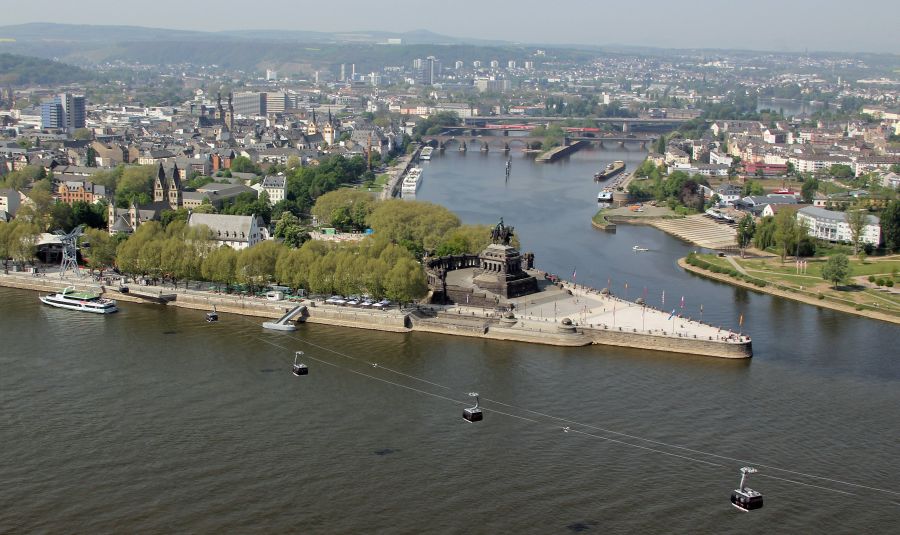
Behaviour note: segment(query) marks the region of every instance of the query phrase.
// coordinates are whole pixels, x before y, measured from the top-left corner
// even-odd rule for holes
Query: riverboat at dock
[[[59,293],[39,296],[40,301],[46,304],[54,307],[103,314],[115,313],[118,309],[114,300],[110,299],[101,298],[99,294],[87,292],[76,292],[73,287],[67,287]]]
[[[594,180],[598,182],[609,179],[615,176],[624,171],[626,166],[625,162],[621,160],[617,160],[607,166],[604,170],[594,174]]]

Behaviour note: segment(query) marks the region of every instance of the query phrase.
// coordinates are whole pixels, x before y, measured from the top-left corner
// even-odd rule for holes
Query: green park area
[[[816,301],[825,306],[834,304],[851,307],[858,312],[877,312],[900,319],[900,256],[896,255],[862,260],[844,255],[804,259],[805,264],[800,266],[793,260],[782,261],[778,256],[744,258],[691,253],[684,261],[691,266],[738,282],[752,285],[761,291],[780,294],[807,302]]]

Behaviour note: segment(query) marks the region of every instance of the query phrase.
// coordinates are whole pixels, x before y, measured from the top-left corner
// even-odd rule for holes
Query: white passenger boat
[[[401,191],[405,193],[415,193],[418,189],[421,183],[421,169],[416,167],[410,170],[402,182],[401,187]]]
[[[102,298],[98,294],[87,292],[76,292],[73,287],[67,287],[59,293],[38,297],[42,302],[51,306],[67,309],[103,314],[108,314],[118,311],[115,300]]]
[[[420,154],[420,159],[423,160],[430,160],[434,149],[430,146],[425,146],[422,150]]]
[[[598,202],[611,202],[613,199],[613,191],[609,189],[604,189],[598,193],[598,197],[597,198]]]

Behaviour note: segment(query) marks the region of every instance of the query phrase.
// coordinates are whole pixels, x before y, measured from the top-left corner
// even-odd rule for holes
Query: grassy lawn
[[[789,260],[782,264],[780,258],[744,259],[733,257],[736,262],[747,271],[750,276],[763,280],[779,289],[795,292],[840,302],[869,309],[900,314],[900,295],[870,287],[852,277],[875,275],[885,279],[891,279],[893,273],[900,271],[900,258],[894,257],[886,259],[868,259],[864,264],[855,258],[851,258],[851,281],[846,285],[835,289],[831,287],[831,283],[822,279],[821,274],[826,259],[809,259],[806,274],[798,274],[793,261]],[[697,255],[698,259],[723,268],[734,269],[727,259],[712,255]],[[895,284],[900,284],[900,276],[894,275]]]
[[[600,210],[594,215],[592,219],[594,223],[600,226],[605,226],[610,223],[606,217],[604,213],[608,210],[604,208]]]
[[[374,185],[377,186],[382,187],[387,184],[390,178],[390,173],[384,173],[376,176],[376,178],[374,181]]]

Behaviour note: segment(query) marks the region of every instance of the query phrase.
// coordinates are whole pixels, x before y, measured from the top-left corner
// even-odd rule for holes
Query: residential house
[[[89,181],[74,181],[68,180],[60,183],[57,190],[57,194],[60,202],[71,205],[78,201],[82,201],[91,204],[95,203],[107,198],[106,188],[103,185],[95,184]]]
[[[259,191],[265,191],[269,198],[269,202],[273,205],[286,198],[286,177],[282,175],[274,175],[270,176],[266,176],[254,189],[259,189]]]

